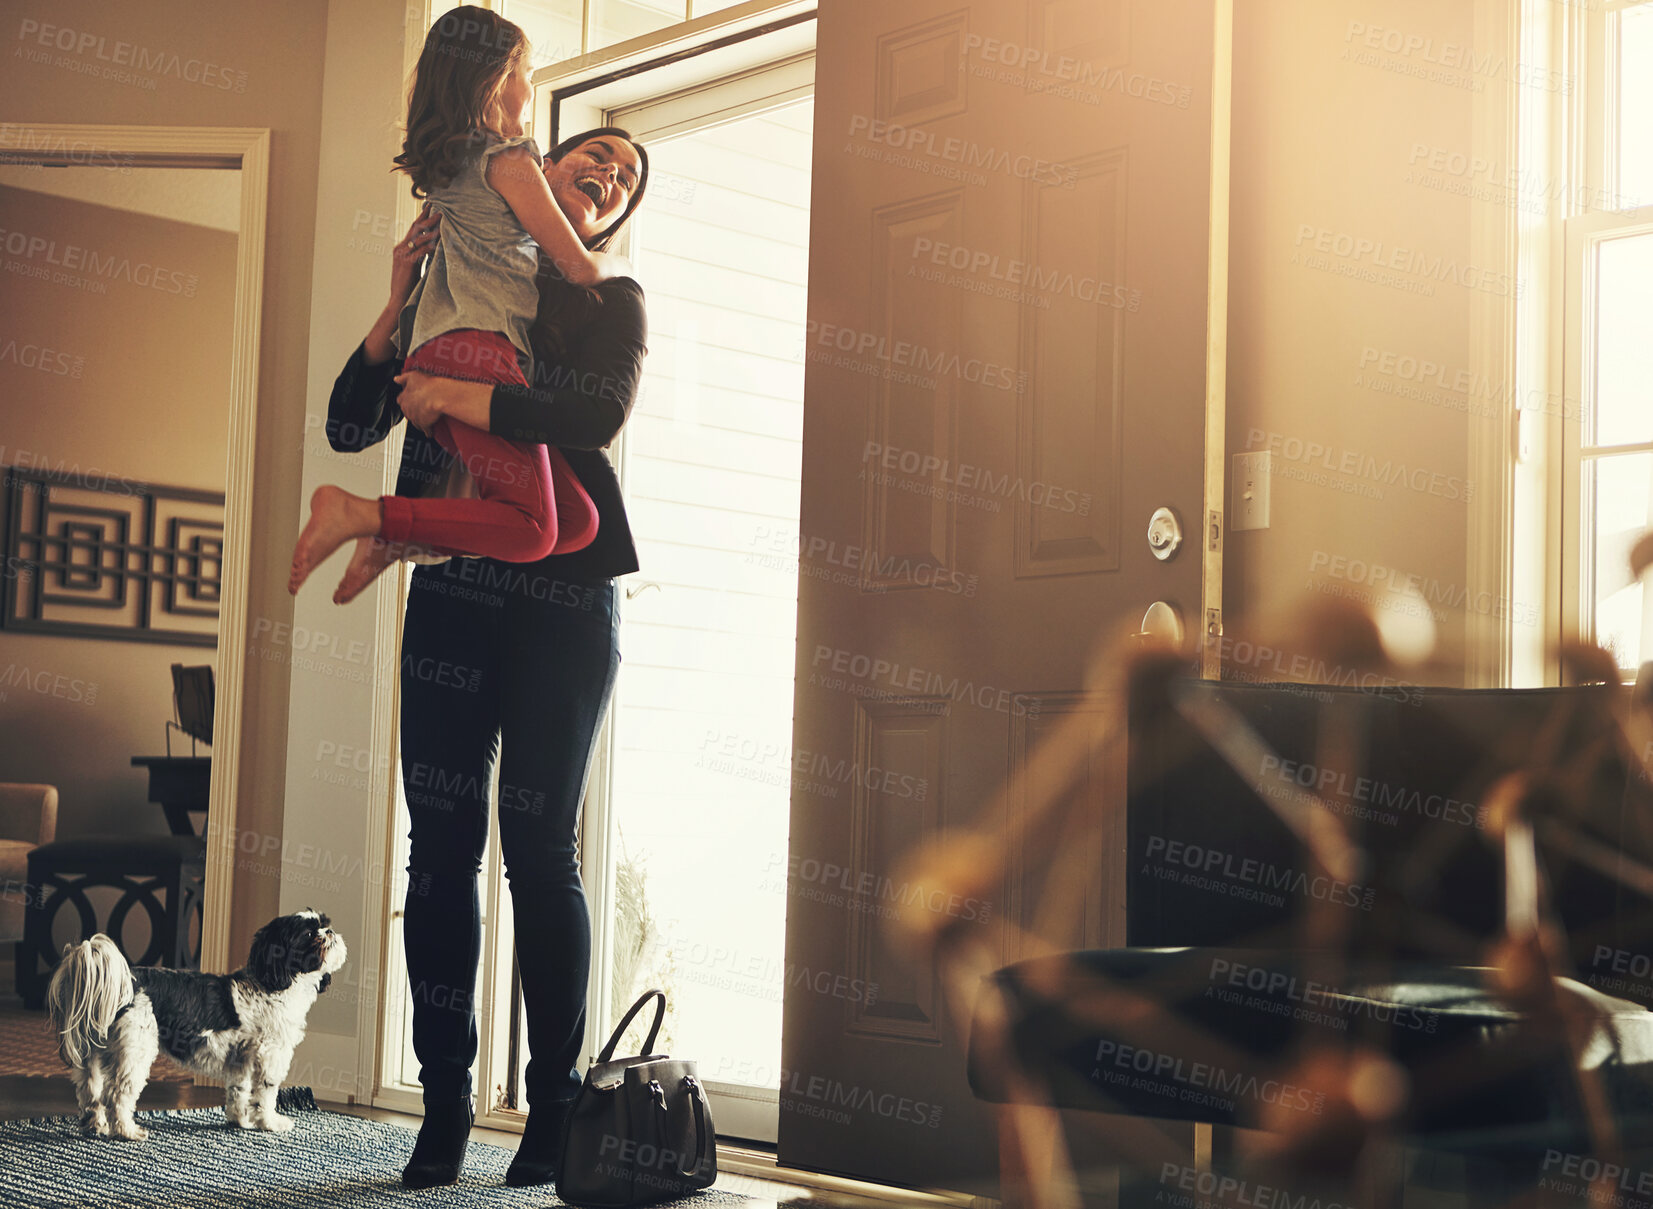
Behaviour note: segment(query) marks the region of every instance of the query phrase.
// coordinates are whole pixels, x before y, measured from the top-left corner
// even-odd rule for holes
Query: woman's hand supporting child
[[[427,202],[420,215],[410,227],[406,237],[395,245],[393,252],[390,296],[386,306],[369,331],[365,340],[366,361],[370,364],[381,364],[398,355],[392,338],[397,331],[402,312],[419,279],[423,260],[434,248],[439,237],[440,213]]]

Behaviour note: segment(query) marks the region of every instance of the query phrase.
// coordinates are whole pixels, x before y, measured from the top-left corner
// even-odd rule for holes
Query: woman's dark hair
[[[489,109],[511,70],[529,54],[528,39],[520,27],[489,10],[467,4],[441,15],[428,31],[409,92],[406,127],[402,153],[394,161],[411,178],[413,195],[419,199],[450,182],[486,135],[504,136],[489,125]]]
[[[587,248],[592,251],[604,251],[640,204],[646,190],[649,171],[647,150],[625,129],[617,127],[601,127],[582,132],[563,140],[553,147],[546,157],[549,162],[557,163],[568,153],[589,140],[604,136],[613,136],[624,140],[636,150],[639,162],[636,188],[632,192],[622,213],[606,228],[595,236]]]
[[[535,324],[556,359],[567,358],[568,340],[596,319],[604,304],[602,294],[594,287],[573,285],[566,280],[550,258],[541,251],[537,283],[541,296]],[[611,136],[623,139],[635,148],[639,159],[637,188],[633,191],[624,210],[586,246],[593,251],[604,251],[639,205],[645,192],[649,171],[647,151],[628,131],[618,127],[601,127],[582,132],[560,141],[546,155],[547,162],[554,164],[575,148],[592,138]]]

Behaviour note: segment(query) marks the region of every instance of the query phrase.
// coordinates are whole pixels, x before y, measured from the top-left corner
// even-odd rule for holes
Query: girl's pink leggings
[[[381,539],[418,546],[448,555],[480,555],[511,562],[529,562],[585,548],[597,534],[596,508],[559,450],[552,446],[513,442],[443,416],[432,428],[433,438],[461,460],[476,481],[479,499],[382,497]],[[517,361],[515,348],[502,333],[460,328],[424,342],[405,362],[404,369],[467,381],[528,386]]]

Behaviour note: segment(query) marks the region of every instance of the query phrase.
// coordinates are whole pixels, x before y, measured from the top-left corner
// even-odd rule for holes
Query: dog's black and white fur
[[[157,1054],[163,1050],[176,1064],[225,1084],[227,1124],[242,1128],[285,1132],[293,1122],[276,1111],[276,1096],[304,1032],[308,1011],[348,956],[344,939],[331,929],[328,917],[308,910],[274,919],[255,934],[246,967],[228,976],[161,968],[131,968],[112,939],[101,933],[78,945],[68,945],[48,988],[48,1007],[57,1035],[60,1055],[72,1074],[86,1134],[143,1140],[148,1133],[134,1121],[133,1111]]]

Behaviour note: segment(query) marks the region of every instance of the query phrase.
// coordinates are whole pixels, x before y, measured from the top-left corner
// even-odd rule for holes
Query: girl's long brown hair
[[[489,109],[509,73],[528,53],[528,40],[520,27],[489,10],[467,4],[441,15],[428,31],[409,93],[404,151],[394,161],[411,178],[413,196],[420,198],[450,182],[487,134],[504,137],[489,125]]]

